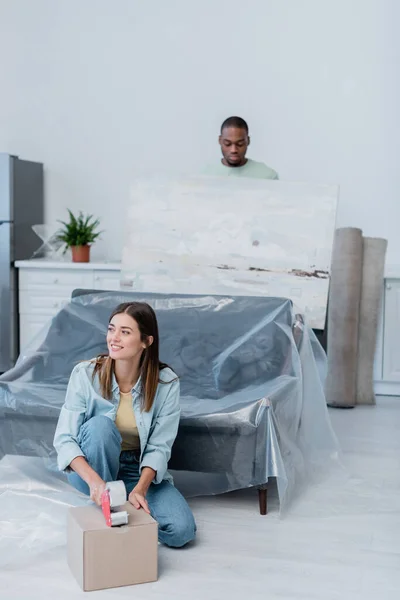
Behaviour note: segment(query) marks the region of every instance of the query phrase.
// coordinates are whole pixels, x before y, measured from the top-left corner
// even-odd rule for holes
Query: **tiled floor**
[[[332,422],[342,444],[347,470],[324,484],[310,490],[296,504],[283,520],[278,517],[276,498],[270,501],[270,513],[266,518],[257,515],[257,499],[253,492],[232,493],[222,497],[197,499],[191,502],[199,527],[198,543],[186,550],[175,551],[160,547],[160,579],[154,584],[90,593],[90,598],[115,599],[119,598],[152,599],[232,599],[236,598],[345,600],[399,600],[400,593],[400,399],[380,398],[377,407],[360,407],[351,411],[331,411]],[[65,548],[2,571],[0,575],[0,597],[6,599],[67,599],[84,597],[68,570],[65,559]]]

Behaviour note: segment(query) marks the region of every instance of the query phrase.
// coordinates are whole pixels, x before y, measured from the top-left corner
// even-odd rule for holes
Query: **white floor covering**
[[[160,575],[158,583],[86,593],[82,592],[68,570],[64,547],[32,559],[26,563],[5,568],[0,573],[0,599],[22,599],[61,600],[87,597],[111,600],[122,598],[147,599],[199,600],[257,598],[288,600],[337,600],[400,600],[400,400],[396,398],[379,398],[377,407],[358,407],[353,410],[331,410],[330,414],[344,453],[347,474],[308,490],[284,519],[279,519],[276,499],[272,493],[269,499],[269,514],[265,517],[259,517],[256,492],[246,491],[213,498],[201,498],[191,501],[199,529],[197,542],[190,548],[176,551],[159,546]]]

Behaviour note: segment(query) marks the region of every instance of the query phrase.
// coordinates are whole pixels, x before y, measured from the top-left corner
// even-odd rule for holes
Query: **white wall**
[[[65,208],[88,210],[100,216],[106,231],[93,254],[118,260],[130,180],[143,171],[196,171],[211,160],[219,160],[217,138],[220,121],[232,114],[239,114],[249,121],[252,137],[251,156],[276,168],[284,179],[341,184],[338,225],[360,226],[366,235],[389,237],[388,263],[400,263],[398,159],[400,155],[399,81],[398,68],[400,43],[396,26],[400,16],[400,1],[391,0],[191,0],[0,0],[0,150],[46,163],[47,222],[65,217]]]

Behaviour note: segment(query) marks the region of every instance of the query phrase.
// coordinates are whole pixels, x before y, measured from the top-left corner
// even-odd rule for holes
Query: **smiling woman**
[[[169,367],[159,361],[159,339],[157,319],[153,310],[148,304],[135,302],[120,304],[111,315],[109,323],[107,337],[108,355],[97,358],[93,374],[99,376],[102,393],[105,398],[110,399],[112,394],[111,386],[113,373],[117,379],[120,390],[129,392],[137,381],[140,375],[143,383],[143,408],[147,411],[151,410],[159,381],[159,371]]]
[[[193,516],[185,500],[173,484],[167,468],[172,446],[178,430],[180,414],[178,377],[168,366],[159,362],[159,336],[156,316],[149,304],[132,302],[119,305],[110,317],[107,335],[108,354],[77,365],[71,375],[64,405],[61,411],[54,439],[59,468],[67,471],[70,483],[99,504],[107,482],[121,479],[125,484],[129,500],[137,509],[142,509],[151,514],[159,523],[159,539],[168,546],[182,547],[195,537],[196,527]]]

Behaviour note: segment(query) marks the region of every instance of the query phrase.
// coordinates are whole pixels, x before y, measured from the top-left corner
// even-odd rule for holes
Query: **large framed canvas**
[[[256,180],[244,178],[196,177],[170,180],[157,178],[138,181],[132,186],[126,226],[126,236],[122,258],[122,287],[138,291],[170,293],[274,296],[292,299],[297,311],[302,312],[312,327],[322,329],[325,323],[338,194],[338,187],[333,185]]]

